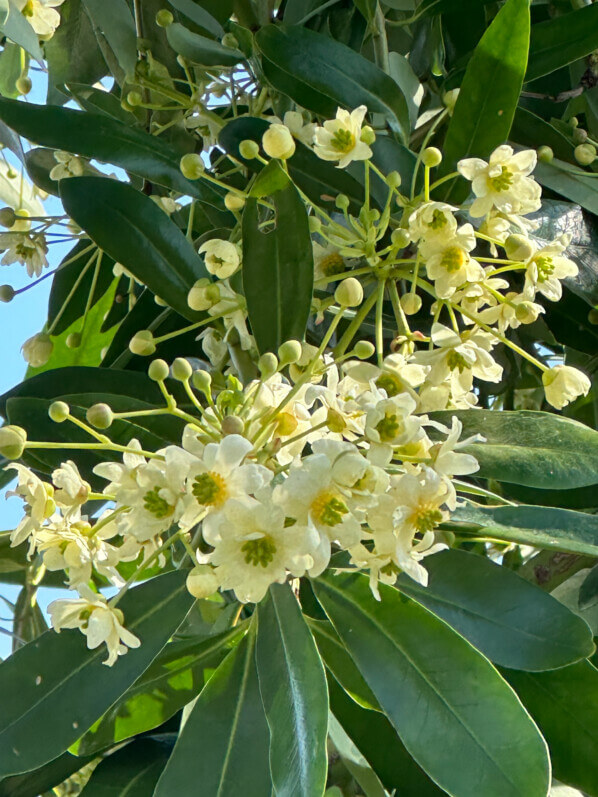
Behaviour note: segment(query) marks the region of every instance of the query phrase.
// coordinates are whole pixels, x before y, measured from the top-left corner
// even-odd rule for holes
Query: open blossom
[[[470,254],[476,245],[475,233],[471,224],[464,224],[451,235],[447,235],[431,239],[425,238],[420,247],[420,251],[426,262],[426,268],[429,278],[434,281],[437,294],[440,298],[449,298],[461,284],[468,282],[474,282],[483,278],[484,274],[482,267]]]
[[[18,9],[25,17],[38,35],[43,40],[49,40],[53,35],[60,24],[60,13],[54,10],[63,4],[64,0],[16,0],[16,5]]]
[[[6,467],[17,472],[18,482],[15,490],[8,492],[6,497],[19,496],[24,500],[26,506],[25,515],[11,535],[11,548],[19,545],[37,532],[41,527],[46,519],[53,515],[56,509],[56,504],[53,497],[54,492],[52,486],[44,482],[35,474],[23,465],[16,463],[10,463]]]
[[[17,262],[25,266],[27,273],[29,277],[40,276],[44,268],[48,266],[47,256],[48,248],[44,235],[40,233],[30,233],[24,231],[20,232],[8,232],[0,233],[0,248],[4,253],[0,262],[3,266]]]
[[[84,170],[84,166],[83,162],[79,157],[68,152],[58,150],[54,152],[54,157],[57,162],[50,172],[48,177],[52,180],[59,180],[72,177],[81,176]]]
[[[220,239],[211,239],[203,243],[199,249],[199,253],[204,255],[204,260],[207,270],[220,279],[224,279],[232,275],[238,268],[240,264],[240,256],[239,251],[236,245],[228,241]]]
[[[558,365],[543,373],[542,378],[546,399],[551,405],[559,410],[582,395],[587,395],[591,387],[591,383],[588,377],[581,371],[573,367],[564,365]]]
[[[411,239],[417,241],[424,239],[429,242],[438,239],[443,240],[456,232],[458,224],[454,214],[458,209],[454,206],[440,201],[429,201],[421,204],[409,217],[408,228]]]
[[[472,217],[482,217],[494,209],[510,214],[527,214],[540,208],[540,187],[530,175],[536,165],[537,157],[535,150],[525,150],[515,153],[509,145],[503,145],[495,149],[487,162],[477,158],[464,159],[458,162],[457,168],[461,175],[472,182],[472,190],[476,198],[469,211]]]
[[[314,150],[317,156],[328,161],[339,161],[338,167],[343,168],[355,160],[367,160],[373,155],[369,146],[360,140],[363,121],[367,112],[366,106],[362,105],[350,113],[342,108],[337,109],[336,119],[326,121],[322,127],[317,127],[315,131],[315,145]]]
[[[561,280],[578,275],[578,267],[573,261],[563,255],[566,245],[562,240],[558,239],[542,247],[537,248],[526,264],[526,287],[530,291],[536,291],[542,294],[552,301],[558,301],[562,295],[562,287]]]

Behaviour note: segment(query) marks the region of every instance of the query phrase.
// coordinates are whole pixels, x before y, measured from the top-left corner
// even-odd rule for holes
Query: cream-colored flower
[[[350,113],[342,108],[337,109],[336,119],[326,121],[322,127],[317,127],[315,131],[315,142],[314,151],[317,156],[326,161],[339,161],[338,167],[343,168],[355,160],[367,160],[373,155],[369,146],[360,140],[363,121],[367,112],[367,107],[363,104]]]
[[[42,233],[30,233],[24,232],[10,232],[0,233],[0,248],[4,253],[0,263],[5,266],[17,262],[25,266],[27,273],[29,277],[40,276],[44,268],[48,267],[47,255],[48,249],[45,237]]]
[[[21,348],[22,353],[25,360],[31,367],[35,368],[44,366],[49,360],[54,349],[54,345],[50,337],[44,333],[38,333],[25,341]]]
[[[80,506],[86,502],[91,491],[91,487],[87,481],[83,480],[75,463],[68,460],[52,472],[52,480],[54,485],[57,489],[54,496],[58,505],[62,507],[76,507]]]
[[[61,6],[64,0],[15,0],[17,7],[26,18],[37,34],[43,40],[48,40],[53,36],[61,21],[60,13],[54,9]]]
[[[525,214],[537,210],[540,206],[541,189],[538,183],[529,176],[535,167],[537,160],[536,150],[525,150],[515,153],[509,145],[501,145],[491,154],[488,163],[478,158],[464,159],[458,162],[457,168],[461,175],[472,182],[472,190],[476,198],[469,211],[472,217],[483,217],[495,208],[507,214]]]
[[[302,114],[296,111],[289,111],[284,114],[283,123],[289,129],[294,138],[308,146],[312,146],[317,125],[314,123],[305,123]]]
[[[47,519],[53,515],[56,509],[56,505],[53,497],[54,491],[51,485],[44,482],[30,470],[26,467],[17,463],[10,463],[5,468],[15,470],[19,478],[15,490],[7,492],[7,497],[16,496],[20,497],[26,504],[25,515],[15,530],[11,533],[11,548],[16,546],[33,536],[33,543],[36,534]]]
[[[458,287],[467,282],[475,282],[484,278],[484,271],[478,262],[472,258],[470,252],[475,249],[476,243],[474,230],[471,224],[464,224],[452,235],[448,235],[444,237],[436,236],[432,239],[425,238],[420,245],[420,251],[426,262],[426,268],[429,278],[434,281],[437,294],[440,298],[448,298],[453,295]]]
[[[84,170],[84,163],[79,157],[68,152],[62,151],[54,151],[54,157],[57,163],[50,171],[49,176],[50,180],[59,180],[72,177],[81,176]]]
[[[265,132],[262,137],[262,147],[265,153],[271,158],[283,159],[284,160],[289,159],[295,152],[296,145],[290,130],[286,125],[277,123],[271,123]]]
[[[345,258],[339,253],[338,247],[330,243],[323,246],[317,242],[313,242],[314,268],[314,276],[315,280],[330,278],[347,271],[349,267],[346,262]]]
[[[587,395],[591,387],[591,383],[588,377],[581,371],[574,367],[563,365],[558,365],[543,373],[542,378],[546,399],[551,405],[559,410],[582,395]]]
[[[562,295],[561,279],[578,275],[578,267],[574,262],[562,254],[566,248],[566,244],[562,240],[558,239],[538,249],[526,263],[526,280],[525,284],[529,291],[536,291],[542,294],[551,301],[559,301]]]
[[[365,436],[373,443],[382,444],[393,447],[407,445],[424,437],[420,419],[413,414],[416,408],[416,402],[407,392],[389,398],[383,398],[377,402],[367,411],[365,429]]]
[[[430,241],[436,238],[443,239],[454,234],[457,229],[457,221],[454,214],[458,209],[447,203],[436,201],[428,201],[420,205],[409,217],[408,228],[411,239],[416,242],[423,238]]]
[[[499,302],[479,312],[478,316],[481,321],[488,325],[496,325],[499,331],[503,332],[509,328],[516,328],[523,324],[533,323],[541,314],[545,312],[545,308],[533,301],[533,293],[526,288],[523,293],[509,292],[505,295],[505,301]]]
[[[204,255],[204,260],[207,270],[220,279],[224,279],[230,276],[238,269],[241,260],[238,248],[236,245],[228,241],[220,239],[211,239],[203,243],[199,249],[199,253]]]

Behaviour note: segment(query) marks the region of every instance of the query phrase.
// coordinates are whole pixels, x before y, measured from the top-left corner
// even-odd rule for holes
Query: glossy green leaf
[[[94,757],[80,758],[69,753],[65,753],[42,767],[32,771],[2,779],[0,783],[0,797],[37,797],[41,794],[54,794],[49,790],[62,783],[69,777],[91,761]]]
[[[549,594],[519,576],[512,570],[495,564],[485,557],[456,550],[448,550],[426,559],[426,568],[429,574],[429,584],[424,588],[404,574],[400,576],[397,585],[400,591],[416,600],[450,625],[495,663],[518,670],[547,670],[565,666],[591,655],[594,649],[592,634],[588,625]]]
[[[584,172],[578,165],[572,166],[555,158],[551,163],[538,163],[534,173],[535,177],[541,185],[580,205],[591,213],[598,214],[598,177],[589,172]]]
[[[566,783],[579,788],[592,797],[598,796],[598,769],[595,764],[598,759],[598,670],[588,662],[581,662],[572,666],[546,673],[529,673],[506,671],[505,676],[518,693],[521,699],[538,724],[548,744],[555,777]]]
[[[125,75],[131,78],[134,74],[137,61],[137,39],[134,20],[126,0],[83,0],[85,8],[94,25],[106,39]]]
[[[565,489],[585,486],[598,483],[598,432],[574,420],[548,413],[533,411],[498,411],[475,409],[437,412],[431,414],[435,419],[450,424],[451,416],[456,416],[463,424],[463,438],[480,433],[486,442],[470,444],[465,450],[477,457],[480,467],[477,476],[537,488]]]
[[[508,0],[487,29],[477,46],[468,64],[443,147],[443,162],[440,172],[446,174],[453,171],[458,160],[467,157],[488,157],[491,152],[508,138],[524,77],[528,55],[530,23],[529,0]],[[464,199],[469,191],[470,185],[460,178],[450,183],[445,195],[448,200],[454,202]]]
[[[188,292],[197,279],[208,276],[201,259],[185,235],[151,199],[127,184],[106,178],[80,177],[61,181],[61,197],[66,210],[79,226],[86,231],[95,243],[146,285],[158,296],[183,316],[196,321],[198,314],[190,310],[187,301]]]
[[[525,79],[529,81],[550,73],[568,64],[589,54],[597,48],[596,30],[598,26],[598,9],[590,4],[565,14],[560,14],[533,26],[531,35],[529,61]]]
[[[276,227],[266,232],[260,228],[260,214],[257,199],[248,199],[243,214],[243,285],[251,327],[260,352],[271,351],[276,352],[279,345],[289,339],[303,339],[311,305],[313,285],[313,252],[305,205],[295,187],[289,181],[285,188],[271,195],[271,201],[274,206]]]
[[[181,12],[190,20],[203,29],[215,36],[220,37],[224,35],[224,30],[216,18],[199,4],[193,0],[168,0],[171,6]]]
[[[511,140],[527,147],[536,148],[541,145],[550,146],[556,157],[562,159],[573,159],[573,146],[567,138],[552,125],[528,109],[519,106],[515,113],[510,136]]]
[[[324,668],[310,630],[306,624],[295,596],[288,585],[270,586],[269,597],[258,606],[258,628],[256,654],[261,696],[270,732],[270,769],[276,794],[309,797],[322,794],[326,783],[328,764],[326,746],[328,719],[328,695]]]
[[[326,575],[313,583],[316,595],[410,754],[435,782],[455,797],[467,797],[482,790],[485,797],[522,797],[545,797],[550,780],[550,768],[544,741],[512,691],[488,661],[448,626],[424,608],[392,588],[380,586],[381,602],[373,599],[366,576],[349,574],[341,576]]]
[[[32,57],[41,62],[43,58],[37,35],[28,21],[21,12],[17,4],[14,0],[0,0],[0,32],[13,42],[28,52]]]
[[[62,753],[124,692],[147,667],[182,621],[193,601],[185,586],[186,572],[175,571],[158,577],[129,591],[120,604],[127,628],[141,639],[141,646],[128,652],[111,669],[102,663],[106,656],[104,645],[94,650],[87,650],[84,636],[77,630],[63,631],[59,634],[49,631],[19,650],[0,666],[0,686],[4,695],[2,716],[0,720],[0,776],[15,774],[39,767]]]
[[[196,697],[221,661],[239,641],[247,630],[243,627],[236,627],[220,634],[202,639],[177,640],[169,643],[141,676],[80,739],[77,744],[77,755],[85,755],[96,753],[104,748],[159,726]]]
[[[22,50],[19,46],[10,41],[6,41],[0,53],[0,93],[3,97],[16,98],[20,95],[15,83],[21,75],[22,70],[21,57]]]
[[[387,797],[387,793],[383,787],[378,777],[336,718],[331,714],[329,721],[329,738],[335,750],[350,773],[361,788],[365,797]]]
[[[82,797],[147,797],[151,794],[167,762],[172,749],[171,745],[166,742],[148,738],[137,740],[105,758],[98,765],[81,793]]]
[[[216,41],[191,31],[179,23],[173,23],[166,28],[167,39],[173,50],[193,63],[208,67],[218,66],[233,67],[246,57],[239,49],[227,47]]]
[[[269,735],[260,695],[255,659],[255,636],[251,631],[220,666],[204,688],[189,714],[164,772],[154,792],[154,797],[196,797],[199,785],[205,797],[238,797],[241,783],[244,797],[266,797],[272,790],[268,761]]]
[[[598,567],[594,566],[587,575],[582,583],[579,592],[578,605],[581,610],[594,606],[598,601]]]
[[[367,106],[369,113],[382,113],[392,129],[405,139],[409,130],[409,112],[407,103],[397,84],[377,66],[347,46],[329,37],[305,28],[280,25],[270,25],[261,29],[256,36],[256,41],[263,57],[263,66],[266,77],[275,87],[300,105],[324,116],[334,117],[338,106],[351,110],[362,104]]]
[[[525,505],[489,507],[469,504],[458,508],[451,516],[451,522],[476,526],[476,534],[547,549],[598,556],[598,515],[557,508]]]

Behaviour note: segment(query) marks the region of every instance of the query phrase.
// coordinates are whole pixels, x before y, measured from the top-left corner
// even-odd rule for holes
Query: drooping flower
[[[17,262],[25,266],[27,273],[29,277],[40,276],[43,269],[49,265],[47,259],[48,247],[44,235],[40,233],[29,233],[25,231],[0,233],[0,250],[5,250],[0,264],[7,265]]]
[[[587,395],[591,387],[591,383],[588,377],[579,369],[561,364],[549,369],[542,374],[542,378],[546,399],[551,405],[559,410],[582,395]]]
[[[537,291],[551,301],[559,301],[562,295],[562,287],[561,280],[568,277],[575,277],[578,273],[578,266],[570,259],[562,255],[567,246],[562,240],[558,239],[536,250],[526,264],[526,280],[525,285],[529,292]]]
[[[199,249],[199,253],[204,255],[204,260],[207,271],[221,279],[225,279],[232,275],[238,268],[240,264],[240,255],[237,246],[229,241],[221,239],[211,239],[203,243]]]

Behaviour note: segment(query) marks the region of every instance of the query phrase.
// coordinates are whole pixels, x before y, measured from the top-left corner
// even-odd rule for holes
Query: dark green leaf
[[[258,629],[256,653],[261,695],[270,732],[270,766],[275,793],[309,797],[322,794],[325,787],[328,767],[326,745],[328,721],[328,695],[324,668],[311,633],[305,622],[295,596],[288,585],[272,585],[268,598],[258,606]]]
[[[419,602],[450,625],[495,663],[518,670],[546,670],[558,668],[590,656],[594,649],[591,631],[587,624],[549,594],[519,576],[512,570],[495,564],[484,557],[456,550],[449,550],[428,558],[425,565],[429,575],[429,585],[423,588],[403,573],[396,584],[401,591]]]
[[[533,26],[531,35],[529,61],[525,77],[526,81],[533,80],[556,70],[591,53],[597,47],[598,8],[588,5],[566,14],[561,14]]]
[[[332,714],[329,718],[329,739],[342,762],[362,789],[365,797],[387,797],[387,793],[378,777],[336,718]],[[343,796],[339,789],[339,797]],[[325,797],[330,794],[327,790]]]
[[[295,187],[289,181],[285,188],[272,195],[271,200],[275,208],[276,228],[265,233],[259,226],[260,218],[256,199],[248,199],[243,214],[243,283],[250,323],[260,352],[276,351],[281,343],[290,339],[303,339],[311,305],[313,285],[313,253],[305,205]]]
[[[575,511],[548,507],[523,505],[492,507],[467,505],[459,508],[452,514],[451,521],[478,526],[475,533],[528,545],[536,547],[598,556],[598,516]]]
[[[587,575],[582,584],[579,591],[579,608],[584,609],[588,608],[598,603],[598,567],[594,566]]]
[[[6,778],[0,781],[0,797],[36,797],[47,792],[54,787],[58,785],[91,761],[94,757],[82,758],[65,753],[37,770]]]
[[[220,37],[225,34],[220,22],[199,4],[193,0],[168,0],[171,6],[183,13],[186,17],[197,25],[215,36]]]
[[[551,163],[538,163],[533,175],[541,185],[577,203],[592,213],[598,214],[598,177],[589,172],[583,172],[580,166],[572,166],[555,158]]]
[[[87,784],[81,793],[84,797],[147,797],[151,794],[167,762],[172,749],[171,744],[149,738],[137,740],[107,757],[97,766]]]
[[[594,797],[598,794],[598,769],[595,764],[598,757],[598,671],[588,662],[582,662],[552,672],[538,673],[506,672],[505,676],[516,690],[524,704],[540,727],[549,747],[555,777],[569,785],[576,786]]]
[[[313,583],[316,595],[409,752],[426,772],[443,788],[456,797],[478,794],[482,783],[484,796],[545,797],[549,785],[550,769],[544,741],[511,690],[488,661],[455,632],[421,606],[389,587],[380,586],[381,602],[372,597],[367,577],[360,575],[326,575]]]
[[[28,21],[21,12],[14,0],[0,0],[0,32],[13,42],[28,52],[32,57],[41,62],[43,58],[37,35]]]
[[[220,66],[234,66],[245,58],[244,54],[238,49],[227,47],[214,40],[193,32],[177,22],[166,27],[167,38],[174,51],[183,56],[193,63],[207,67]]]
[[[196,797],[199,784],[205,797],[238,797],[241,783],[244,797],[266,797],[272,790],[268,761],[269,735],[260,695],[255,659],[255,636],[251,631],[218,668],[201,693],[187,719],[164,772],[154,792],[154,797]]]
[[[137,649],[131,650],[111,668],[104,666],[105,649],[87,650],[84,635],[77,630],[62,631],[59,635],[49,630],[38,639],[22,648],[0,666],[0,684],[4,696],[2,716],[0,720],[0,775],[17,774],[40,766],[64,752],[134,681],[146,668],[180,624],[193,601],[185,586],[186,572],[175,571],[158,577],[129,591],[120,604],[127,628],[141,639],[142,645]]]
[[[137,61],[137,39],[134,20],[126,0],[82,0],[90,18],[95,26],[106,39],[125,75],[131,78],[134,74]]]
[[[448,129],[443,150],[443,161],[440,173],[447,174],[454,170],[458,160],[467,157],[488,157],[491,152],[508,138],[519,96],[527,63],[530,25],[529,0],[508,0],[494,19],[477,46],[468,64],[454,111]],[[452,201],[459,201],[467,196],[470,186],[460,179],[451,183],[445,195]]]
[[[187,295],[196,280],[208,275],[198,254],[182,232],[152,200],[127,184],[106,178],[80,177],[61,181],[61,197],[66,210],[79,226],[86,231],[97,245],[149,287],[151,291],[186,318],[196,320],[198,316],[187,304]]]
[[[16,87],[16,82],[20,77],[22,72],[21,55],[22,51],[19,46],[7,40],[0,54],[0,94],[4,97],[16,98],[21,94]]]
[[[360,105],[366,105],[370,113],[382,113],[392,129],[405,139],[409,129],[409,113],[406,101],[397,84],[378,67],[350,48],[329,37],[304,28],[269,25],[258,32],[256,42],[263,56],[263,66],[267,78],[273,85],[300,105],[325,116],[334,116],[338,106],[351,110]]]
[[[556,157],[562,159],[570,160],[573,155],[573,147],[569,140],[562,133],[549,123],[526,108],[518,107],[516,110],[510,135],[511,139],[519,144],[529,147],[536,148],[541,145],[550,146]]]
[[[433,413],[435,419],[449,423],[453,414],[463,422],[463,437],[480,433],[487,442],[468,445],[466,450],[477,458],[480,465],[479,476],[531,487],[561,489],[580,487],[598,483],[598,432],[570,419],[548,413],[533,411],[497,411],[476,409],[461,411],[445,411]]]

